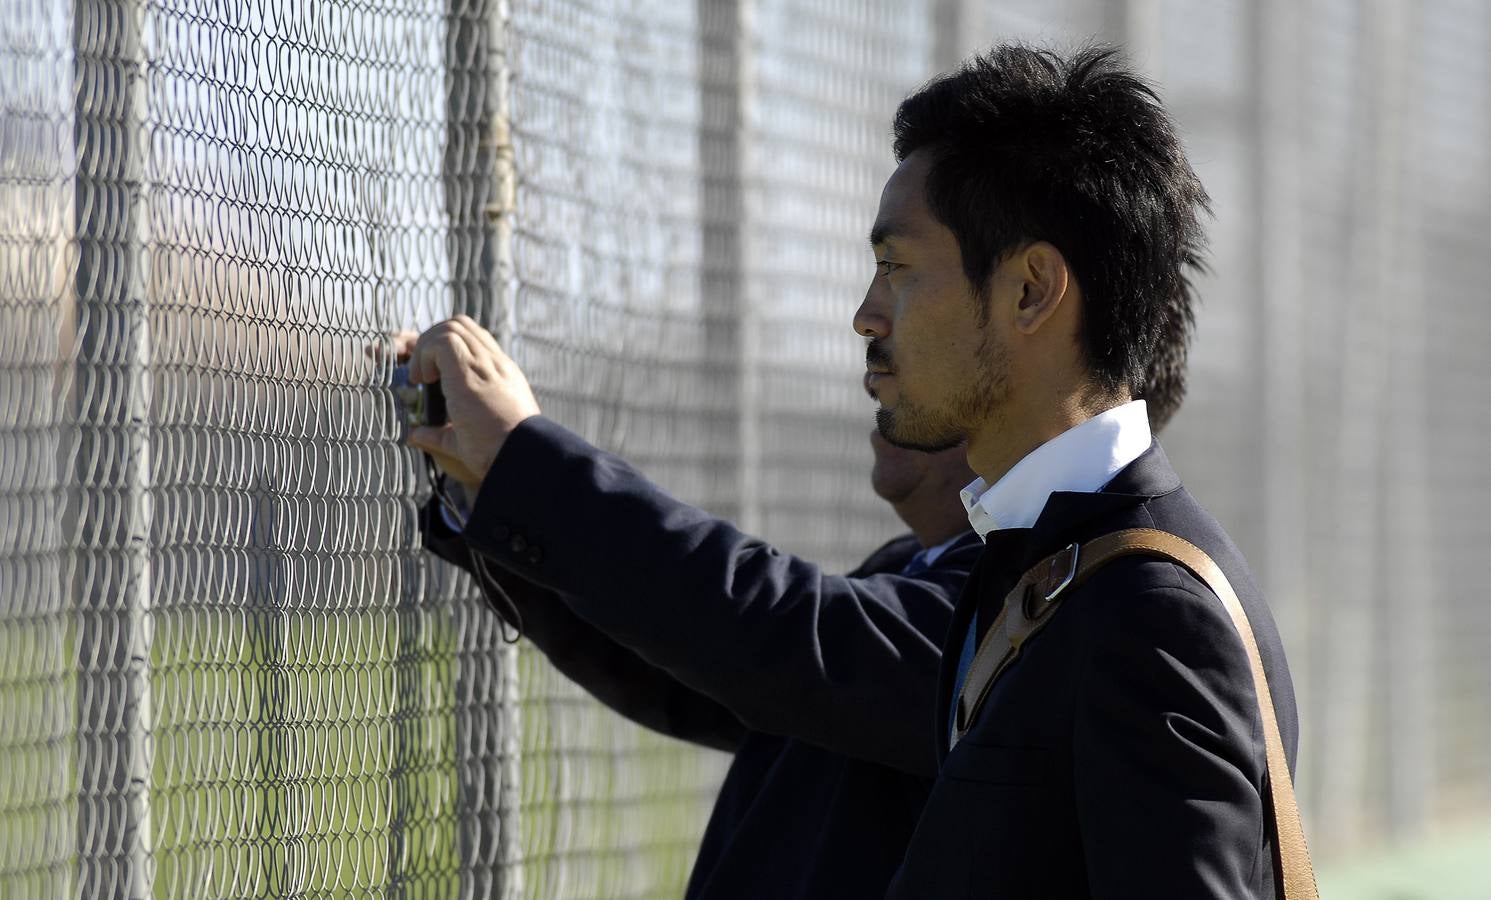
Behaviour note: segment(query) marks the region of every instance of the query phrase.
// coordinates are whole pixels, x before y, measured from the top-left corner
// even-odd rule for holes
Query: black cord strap
[[[465,536],[468,516],[454,503],[446,487],[447,474],[441,471],[428,453],[423,453],[435,497],[460,526],[463,544],[466,548],[479,589],[484,599],[500,615],[502,639],[509,644],[516,644],[522,637],[524,628],[521,614],[511,597],[487,568],[485,557],[475,551]]]

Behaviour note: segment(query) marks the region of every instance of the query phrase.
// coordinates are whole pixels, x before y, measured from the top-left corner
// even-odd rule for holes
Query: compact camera
[[[400,365],[393,369],[390,386],[401,413],[403,421],[407,427],[431,426],[438,427],[448,422],[445,400],[438,382],[429,384],[414,384],[409,381],[408,365]]]

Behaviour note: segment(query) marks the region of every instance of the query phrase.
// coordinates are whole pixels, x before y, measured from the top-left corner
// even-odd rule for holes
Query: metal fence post
[[[74,7],[74,130],[77,159],[74,212],[78,259],[75,286],[79,315],[73,400],[77,435],[72,466],[76,482],[66,520],[74,536],[72,586],[76,612],[78,772],[77,841],[81,895],[146,897],[152,889],[150,639],[150,525],[148,257],[142,252],[149,223],[143,212],[145,190],[143,128],[145,88],[141,32],[142,5],[130,0],[77,0]]]
[[[1388,832],[1398,839],[1422,832],[1432,813],[1437,782],[1437,654],[1435,644],[1439,584],[1431,557],[1434,530],[1431,485],[1424,461],[1430,458],[1425,400],[1429,395],[1427,324],[1432,293],[1424,290],[1424,220],[1418,147],[1422,62],[1418,52],[1422,13],[1417,5],[1378,1],[1370,6],[1376,43],[1369,62],[1381,72],[1377,128],[1379,149],[1377,161],[1378,207],[1371,216],[1387,231],[1384,242],[1394,252],[1379,254],[1375,270],[1386,299],[1382,306],[1388,355],[1384,388],[1387,426],[1383,436],[1384,503],[1389,512],[1382,523],[1380,557],[1391,562],[1383,580],[1380,625],[1385,651],[1375,669],[1384,687],[1387,708],[1383,741],[1387,751],[1385,818]]]
[[[1253,210],[1253,263],[1259,288],[1260,373],[1262,442],[1262,557],[1259,569],[1284,634],[1295,648],[1306,649],[1310,618],[1305,526],[1308,516],[1305,477],[1304,385],[1304,320],[1299,305],[1305,289],[1300,195],[1304,184],[1304,154],[1298,125],[1302,114],[1297,94],[1302,74],[1303,31],[1298,5],[1284,0],[1265,0],[1252,6],[1250,28],[1253,122],[1252,177],[1256,200]],[[1312,705],[1309,655],[1301,651],[1290,656],[1298,701],[1303,710]],[[1302,752],[1299,768],[1308,769],[1311,756]],[[1317,783],[1302,776],[1299,783]]]
[[[465,313],[493,330],[500,343],[509,348],[513,338],[512,214],[515,198],[512,144],[509,136],[507,30],[509,11],[506,0],[448,0],[446,143],[443,172],[448,220],[448,250],[452,287],[451,313]],[[498,640],[500,632],[472,583],[462,578],[452,610],[456,628],[456,760],[460,797],[461,897],[521,897],[523,892],[519,781],[521,728],[516,647]]]
[[[755,27],[754,0],[697,0],[696,13],[700,31],[699,62],[702,119],[699,132],[700,158],[706,165],[700,183],[704,245],[702,297],[705,310],[705,341],[709,358],[734,360],[734,366],[716,368],[716,377],[730,380],[725,392],[733,398],[736,411],[734,445],[736,473],[734,492],[729,508],[717,510],[748,532],[758,533],[761,526],[761,452],[758,359],[759,333],[749,288],[753,199],[748,175],[752,166],[752,126],[756,115],[751,42]]]

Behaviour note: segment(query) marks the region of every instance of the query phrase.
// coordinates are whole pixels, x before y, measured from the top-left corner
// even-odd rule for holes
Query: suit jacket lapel
[[[977,610],[979,638],[1000,611],[1005,593],[1022,574],[1040,560],[1075,539],[1084,527],[1181,487],[1181,482],[1156,440],[1147,451],[1117,475],[1103,490],[1094,493],[1064,492],[1053,493],[1032,529],[1007,529],[988,533],[985,547],[956,606],[947,638],[943,641],[936,714],[938,762],[947,754],[953,686],[965,637]]]

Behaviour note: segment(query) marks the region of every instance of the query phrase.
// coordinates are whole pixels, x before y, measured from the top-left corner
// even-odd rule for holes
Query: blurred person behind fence
[[[657,732],[734,754],[696,858],[687,898],[806,898],[881,895],[902,855],[936,768],[927,723],[940,643],[978,547],[956,495],[969,476],[961,450],[929,454],[895,448],[873,431],[872,486],[911,530],[876,549],[850,575],[831,575],[809,561],[781,553],[730,524],[671,498],[619,458],[602,452],[551,421],[535,415],[516,427],[484,482],[454,489],[475,499],[464,524],[433,498],[421,514],[426,549],[486,580],[492,605],[563,673],[613,710]],[[450,397],[452,421],[460,421],[459,401]],[[461,340],[480,341],[467,321]],[[426,333],[426,346],[439,339],[439,329]]]

